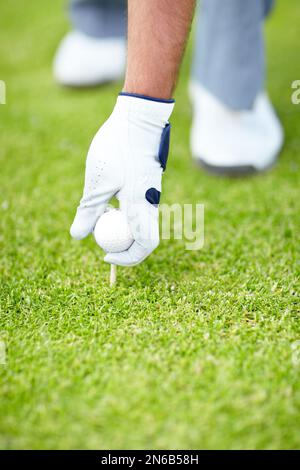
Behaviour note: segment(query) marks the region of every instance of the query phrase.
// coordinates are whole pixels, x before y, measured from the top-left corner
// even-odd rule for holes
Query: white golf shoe
[[[124,38],[104,38],[102,39],[90,37],[78,31],[72,31],[65,36],[60,44],[55,57],[53,67],[54,76],[57,82],[66,86],[78,87],[91,86],[121,79],[125,71],[126,43]]]
[[[191,149],[193,157],[198,163],[206,169],[213,172],[226,175],[242,175],[265,170],[274,164],[283,144],[284,136],[281,124],[266,94],[262,92],[256,99],[252,111],[235,111],[225,107],[222,103],[199,84],[192,81],[190,85],[190,94],[193,106],[193,121],[191,135]]]

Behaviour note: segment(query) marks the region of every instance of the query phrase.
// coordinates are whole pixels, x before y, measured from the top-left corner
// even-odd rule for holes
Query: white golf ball
[[[94,236],[97,243],[106,253],[113,253],[125,251],[131,246],[134,240],[126,217],[124,213],[117,209],[111,209],[102,215],[97,222],[94,231]]]

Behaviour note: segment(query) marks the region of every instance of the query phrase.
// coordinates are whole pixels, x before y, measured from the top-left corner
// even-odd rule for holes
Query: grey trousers
[[[226,105],[234,109],[250,109],[258,93],[263,89],[265,80],[265,52],[263,30],[264,20],[272,8],[274,0],[202,0],[199,5],[197,16],[196,38],[192,70],[192,77],[200,83]],[[123,37],[126,33],[126,0],[71,0],[70,7],[70,15],[75,29],[94,37]]]

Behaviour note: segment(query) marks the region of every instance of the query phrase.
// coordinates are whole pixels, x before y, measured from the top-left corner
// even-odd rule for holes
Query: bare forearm
[[[128,53],[126,77],[124,87],[124,92],[143,94],[158,98],[167,99],[171,98],[175,87],[177,77],[194,12],[195,0],[128,0]]]

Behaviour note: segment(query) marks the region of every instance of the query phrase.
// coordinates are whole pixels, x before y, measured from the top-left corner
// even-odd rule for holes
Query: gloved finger
[[[118,253],[109,253],[104,257],[104,261],[108,263],[117,265],[122,266],[133,266],[138,264],[142,262],[146,257],[150,255],[153,250],[157,247],[158,243],[154,245],[149,245],[146,247],[142,246],[137,242],[135,241],[128,250]]]
[[[94,228],[98,219],[104,212],[110,199],[114,196],[114,191],[103,194],[99,194],[91,195],[89,198],[83,197],[78,208],[72,225],[70,229],[70,233],[73,238],[77,240],[80,240],[84,238],[93,231]]]
[[[80,206],[78,207],[76,215],[74,220],[70,229],[70,233],[72,237],[77,240],[81,240],[91,233],[98,219],[102,214],[105,211],[106,205],[104,204],[96,208],[84,208]]]

